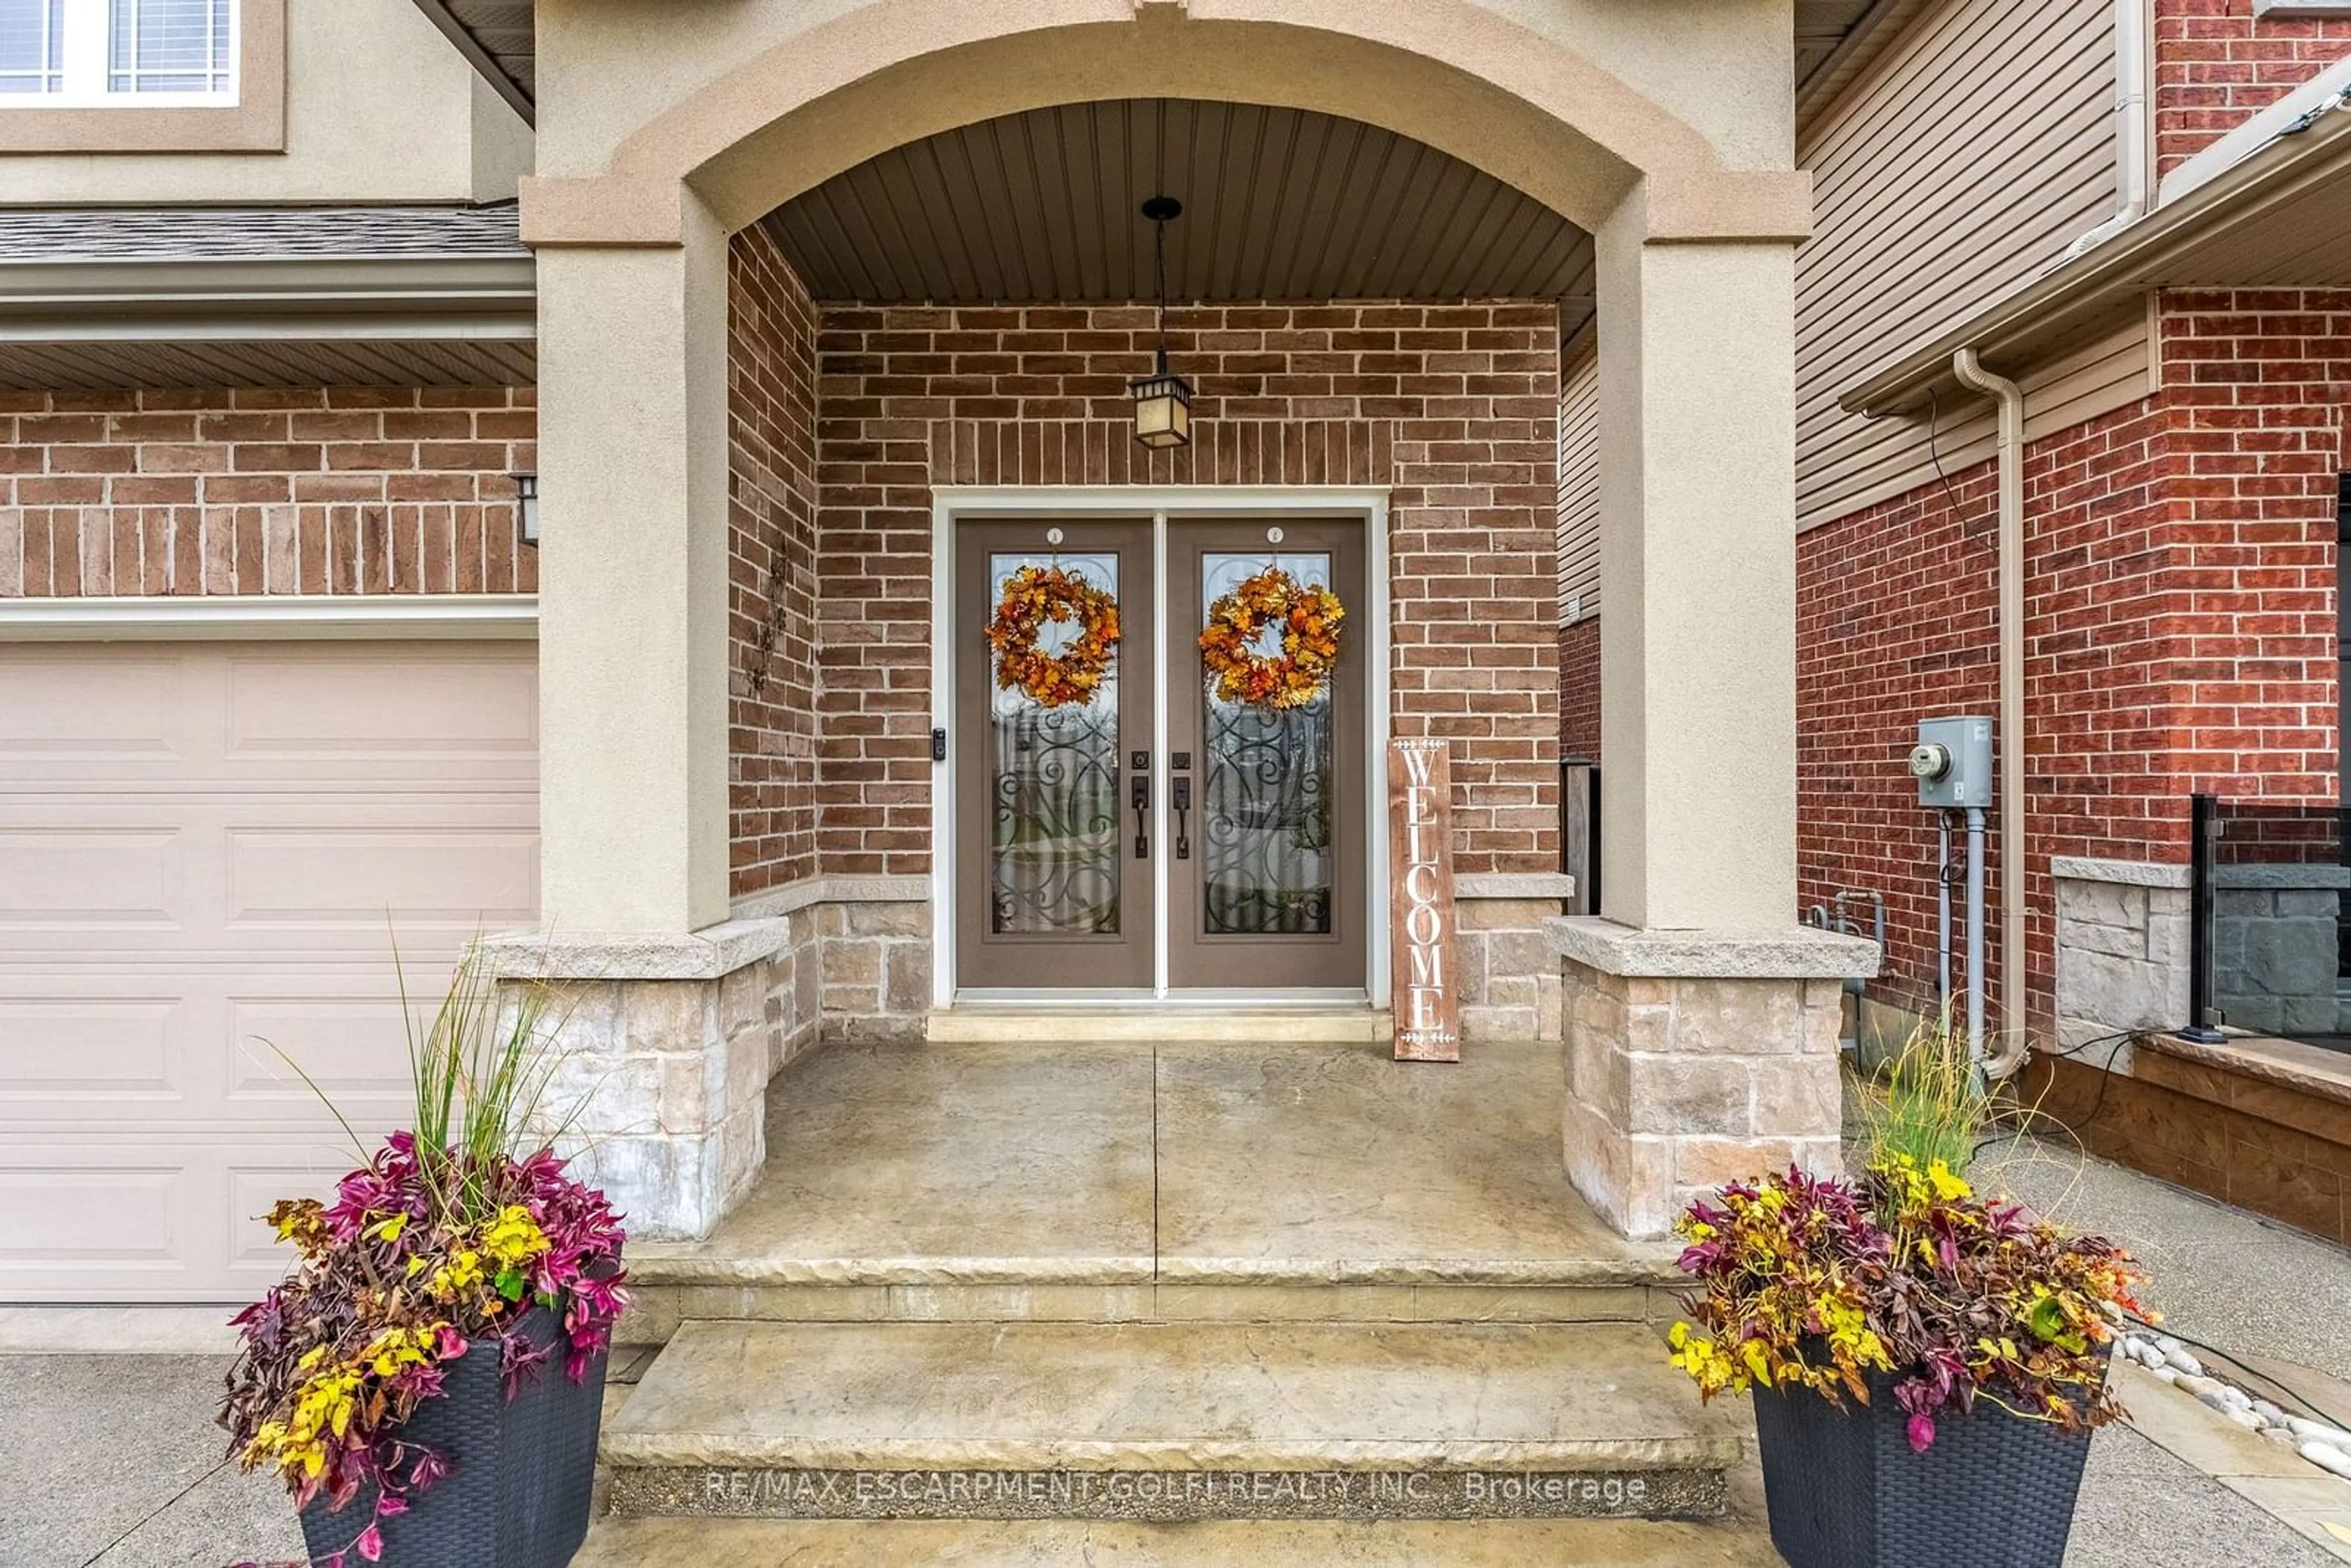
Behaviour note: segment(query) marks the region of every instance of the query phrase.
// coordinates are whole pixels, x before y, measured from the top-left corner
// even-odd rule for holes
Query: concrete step
[[[930,1043],[1040,1045],[1157,1042],[1197,1042],[1274,1046],[1324,1043],[1378,1043],[1393,1039],[1393,1014],[1363,1007],[1278,1007],[1168,1005],[1148,1001],[1107,1008],[1097,1002],[1063,1008],[965,1003],[929,1014],[925,1035]]]
[[[1729,1521],[1700,1524],[1646,1521],[1215,1521],[1171,1524],[1086,1521],[848,1522],[844,1521],[652,1518],[601,1520],[572,1568],[1267,1568],[1270,1565],[1347,1564],[1351,1568],[1523,1568],[1531,1564],[1604,1563],[1616,1568],[1782,1568],[1761,1525]]]
[[[1621,1324],[808,1323],[690,1322],[682,1326],[603,1437],[617,1514],[857,1519],[1115,1519],[1145,1523],[1220,1519],[1711,1518],[1725,1509],[1725,1471],[1740,1455],[1739,1412],[1702,1410],[1650,1330]]]
[[[1004,1266],[973,1270],[979,1278],[905,1279],[910,1270],[844,1269],[831,1284],[799,1280],[680,1281],[660,1267],[642,1268],[623,1337],[629,1343],[661,1344],[687,1321],[843,1322],[1637,1322],[1659,1321],[1673,1312],[1670,1291],[1687,1281],[1660,1271],[1603,1265],[1547,1270],[1530,1278],[1416,1279],[1407,1268],[1391,1270],[1394,1277],[1341,1284],[1240,1276],[1155,1281],[1149,1277],[1086,1281],[1055,1270],[1041,1282],[1022,1278],[1017,1260],[1002,1260]]]

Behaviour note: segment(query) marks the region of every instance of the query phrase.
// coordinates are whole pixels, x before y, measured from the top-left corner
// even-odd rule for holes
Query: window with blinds
[[[63,52],[65,0],[0,0],[0,94],[56,94],[64,89]]]
[[[0,0],[0,108],[217,105],[237,101],[238,0]]]
[[[230,0],[111,0],[108,87],[112,93],[224,93],[233,88],[233,40]]]

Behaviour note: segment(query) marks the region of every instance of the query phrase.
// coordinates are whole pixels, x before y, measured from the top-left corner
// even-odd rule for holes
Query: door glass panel
[[[1123,649],[1087,702],[1045,708],[1017,688],[992,690],[987,737],[990,930],[998,935],[1116,935],[1121,929],[1118,681]],[[1114,596],[1119,589],[1116,555],[1061,555],[1059,564]],[[1023,567],[1051,564],[1040,554],[1000,553],[990,555],[988,613],[992,615],[1009,579]],[[1079,633],[1073,624],[1047,624],[1038,644],[1050,653],[1067,646]]]
[[[1202,773],[1203,919],[1207,935],[1328,935],[1332,929],[1334,690],[1329,686],[1305,706],[1280,711],[1227,701],[1209,690],[1206,697],[1205,753]],[[1265,554],[1207,553],[1202,558],[1204,608],[1269,565]],[[1278,564],[1303,584],[1329,588],[1333,570],[1329,553],[1282,553]],[[1256,652],[1279,655],[1280,628],[1268,628]]]

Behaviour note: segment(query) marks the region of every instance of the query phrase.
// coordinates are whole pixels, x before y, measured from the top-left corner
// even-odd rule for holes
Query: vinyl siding
[[[1598,366],[1596,355],[1586,353],[1563,371],[1559,423],[1558,524],[1560,619],[1562,625],[1599,613],[1599,557]]]
[[[1934,467],[1923,420],[1868,421],[1838,409],[1839,394],[1901,354],[2047,271],[2074,240],[2111,215],[2117,203],[2112,112],[2115,96],[2112,0],[2051,0],[2029,6],[2004,0],[1941,0],[1808,126],[1799,153],[1816,180],[1816,233],[1798,258],[1799,526],[1824,523],[1931,479]],[[2144,326],[2138,325],[2023,375],[2037,426],[2058,415],[2074,423],[2145,395],[2148,365]],[[1991,413],[1977,399],[1941,412],[1935,444],[1946,468],[1990,447]]]

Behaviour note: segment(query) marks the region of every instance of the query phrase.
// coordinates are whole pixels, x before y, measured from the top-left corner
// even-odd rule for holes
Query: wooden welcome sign
[[[1390,742],[1388,772],[1391,864],[1393,868],[1391,988],[1394,998],[1395,1058],[1400,1061],[1458,1061],[1459,1058],[1458,946],[1453,870],[1448,747],[1443,739],[1396,739]]]

